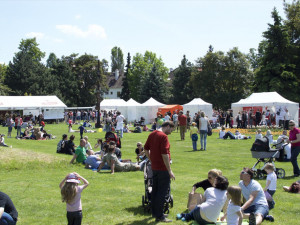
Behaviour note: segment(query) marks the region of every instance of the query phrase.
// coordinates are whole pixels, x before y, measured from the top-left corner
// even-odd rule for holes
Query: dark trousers
[[[81,225],[82,219],[82,212],[81,210],[79,211],[71,212],[67,212],[68,225]]]
[[[294,146],[296,147],[291,147],[291,162],[293,166],[293,169],[294,175],[300,175],[299,167],[298,165],[297,158],[300,152],[300,146]]]
[[[227,132],[226,133],[223,137],[223,139],[228,139],[226,138],[230,137],[230,139],[235,139],[235,136],[229,131]]]
[[[213,224],[215,223],[209,222],[207,221],[202,218],[200,214],[200,210],[199,206],[197,206],[189,213],[185,214],[185,216],[184,216],[187,222],[188,221],[193,220],[198,221],[196,222],[200,225]]]
[[[162,219],[164,218],[164,214],[163,210],[165,199],[168,193],[168,189],[170,188],[170,176],[168,172],[169,171],[163,171],[153,170],[153,182],[152,197],[151,195],[152,201],[151,205],[152,209],[152,216],[156,218],[157,219]]]

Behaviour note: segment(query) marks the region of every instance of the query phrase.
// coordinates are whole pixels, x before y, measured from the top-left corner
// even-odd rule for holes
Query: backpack
[[[61,150],[62,144],[64,140],[60,140],[58,144],[57,145],[57,153],[61,153]]]
[[[267,137],[265,136],[262,138],[260,138],[256,139],[252,146],[251,151],[254,151],[265,152],[270,150],[269,143],[269,141]]]

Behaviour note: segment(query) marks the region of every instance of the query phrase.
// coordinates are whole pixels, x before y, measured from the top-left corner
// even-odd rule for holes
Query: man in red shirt
[[[183,111],[181,111],[180,110],[178,119],[179,123],[180,131],[181,140],[184,140],[185,138],[185,134],[187,127],[187,119],[186,115],[183,114]]]
[[[175,180],[175,176],[172,171],[170,165],[170,146],[167,135],[171,134],[174,128],[173,122],[169,121],[163,123],[161,128],[152,132],[148,137],[144,147],[145,152],[148,158],[150,159],[153,172],[153,185],[151,198],[152,208],[152,216],[156,218],[156,222],[172,222],[172,220],[167,219],[163,212],[163,208],[165,200],[165,196],[167,195],[170,184],[170,179]]]

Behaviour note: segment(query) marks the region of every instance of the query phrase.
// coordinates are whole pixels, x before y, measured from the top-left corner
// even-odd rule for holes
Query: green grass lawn
[[[116,173],[112,175],[107,171],[97,173],[86,169],[81,165],[69,165],[72,156],[56,154],[56,146],[63,133],[67,133],[67,126],[63,124],[46,125],[46,130],[55,135],[58,139],[39,141],[10,139],[5,136],[5,142],[13,148],[0,147],[0,191],[7,193],[12,199],[19,213],[19,225],[35,224],[52,225],[67,224],[66,213],[66,204],[61,202],[59,183],[67,173],[75,171],[87,179],[91,185],[82,192],[83,216],[83,224],[90,225],[123,225],[156,224],[150,214],[144,213],[142,206],[142,195],[144,195],[144,178],[142,172]],[[187,198],[193,184],[206,178],[208,170],[215,168],[222,170],[224,175],[229,179],[230,185],[237,185],[239,181],[239,175],[242,167],[252,167],[256,161],[251,156],[250,149],[254,140],[223,140],[217,139],[217,132],[208,138],[207,151],[201,151],[193,152],[191,140],[187,137],[185,141],[180,141],[180,134],[175,132],[168,137],[171,145],[172,169],[177,179],[171,183],[171,190],[174,200],[174,207],[170,209],[169,218],[174,219],[172,224],[184,224],[184,222],[175,220],[175,215],[186,210]],[[298,179],[292,177],[292,164],[276,162],[277,168],[284,168],[286,172],[286,178],[277,180],[277,191],[274,196],[276,203],[275,207],[271,212],[275,219],[274,225],[285,224],[299,224],[300,195],[285,193],[282,189],[282,185],[289,185]],[[146,132],[139,134],[124,134],[122,141],[122,158],[135,160],[135,154],[136,142],[140,141],[144,144],[150,132]],[[88,134],[90,143],[94,146],[97,138],[104,138],[105,132]],[[75,144],[79,145],[79,133],[75,133]],[[7,128],[1,127],[0,133],[7,134]],[[265,180],[259,180],[263,187],[265,186]],[[13,130],[13,135],[16,135],[16,130]],[[263,224],[271,224],[269,221]],[[198,149],[200,148],[198,140]]]

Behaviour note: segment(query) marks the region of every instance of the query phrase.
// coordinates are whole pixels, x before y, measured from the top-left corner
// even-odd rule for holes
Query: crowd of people
[[[198,112],[192,119],[189,112],[178,111],[171,114],[167,113],[163,118],[160,114],[155,123],[155,127],[149,135],[144,146],[141,142],[137,142],[136,155],[136,162],[122,159],[122,153],[117,143],[123,136],[125,119],[120,112],[108,113],[103,116],[106,132],[111,132],[114,125],[117,135],[115,141],[98,139],[93,149],[87,135],[83,137],[83,132],[81,132],[80,145],[76,146],[74,142],[76,136],[64,134],[57,145],[57,153],[61,153],[71,155],[70,164],[77,163],[83,164],[85,168],[100,172],[104,169],[110,170],[112,175],[116,172],[125,172],[142,170],[146,162],[150,160],[153,173],[153,187],[151,197],[152,214],[156,222],[172,222],[163,211],[165,198],[170,185],[170,181],[176,179],[171,167],[171,156],[168,135],[179,129],[181,141],[185,141],[185,134],[189,129],[193,147],[193,150],[197,150],[198,133],[200,136],[201,150],[207,150],[207,137],[211,123],[204,112]],[[240,174],[240,182],[234,186],[229,186],[229,181],[220,170],[214,169],[208,172],[208,179],[193,184],[191,194],[195,194],[197,188],[203,188],[204,192],[195,206],[189,213],[179,213],[175,218],[184,221],[196,220],[199,224],[211,224],[216,222],[223,209],[224,215],[220,220],[227,220],[228,224],[241,224],[243,219],[249,219],[249,225],[261,224],[263,220],[275,221],[273,217],[269,214],[269,210],[275,207],[274,195],[276,191],[277,178],[272,164],[268,164],[265,168],[267,175],[266,185],[263,189],[260,184],[253,179],[254,175],[250,168],[243,168]],[[59,185],[63,202],[67,203],[67,219],[70,224],[81,224],[82,217],[81,192],[90,184],[87,180],[75,172],[65,177]],[[275,142],[272,135],[271,131],[267,131],[266,135],[272,144],[281,144],[285,141],[291,150],[287,154],[291,161],[295,178],[300,175],[297,159],[300,151],[300,130],[295,127],[295,122],[289,119],[288,124],[290,132],[288,138],[286,130]],[[5,204],[13,205],[9,197],[0,192],[0,221],[12,221],[16,223],[18,215],[16,209],[11,206],[11,210],[5,211]],[[30,137],[30,133],[36,136],[35,132],[30,132],[30,123],[22,133],[22,117],[17,115],[14,121],[9,121],[15,124],[18,138]],[[237,132],[233,134],[226,130],[226,115],[224,125],[219,133],[219,138],[246,139],[251,138]],[[294,183],[289,187],[284,187],[284,190],[294,193],[300,193],[300,181]],[[86,123],[84,127],[89,127],[89,116],[93,117],[93,113],[80,114],[76,113],[75,120],[81,120],[83,116]],[[0,135],[0,146],[7,146],[4,141],[4,135]],[[45,123],[40,123],[42,132],[47,135],[45,129]],[[256,139],[262,137],[261,130],[257,129]],[[73,124],[74,115],[67,114],[68,120],[72,119]],[[241,127],[243,127],[243,116],[241,116]],[[138,125],[143,125],[142,119]],[[84,185],[79,185],[81,179]],[[261,124],[257,120],[254,124]],[[248,121],[246,126],[252,125]],[[10,136],[12,131],[8,129]],[[245,201],[241,202],[243,197]]]

